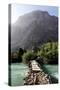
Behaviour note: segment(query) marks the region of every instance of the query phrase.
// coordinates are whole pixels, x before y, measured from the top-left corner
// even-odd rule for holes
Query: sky
[[[48,11],[49,14],[53,16],[54,14],[54,16],[58,16],[58,7],[54,6],[48,6],[34,5],[28,5],[16,4],[12,4],[11,9],[11,23],[15,23],[18,18],[18,17],[30,12],[37,10],[44,11]]]

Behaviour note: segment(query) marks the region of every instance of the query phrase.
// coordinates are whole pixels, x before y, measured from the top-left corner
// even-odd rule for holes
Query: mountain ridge
[[[22,48],[31,49],[32,47],[32,43],[34,43],[34,45],[39,46],[44,43],[50,41],[48,40],[53,41],[57,41],[58,39],[58,17],[49,15],[49,13],[45,11],[41,11],[37,10],[39,11],[34,11],[30,13],[20,16],[16,22],[12,25],[11,34],[11,49],[13,50],[14,49],[18,49],[19,47]]]

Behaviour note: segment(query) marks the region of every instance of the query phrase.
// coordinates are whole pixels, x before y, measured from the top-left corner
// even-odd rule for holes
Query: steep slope
[[[15,50],[19,48],[19,47],[29,49],[33,48],[32,47],[32,45],[39,46],[45,42],[52,41],[57,41],[58,39],[58,18],[55,16],[51,16],[47,13],[49,12],[38,11],[40,10],[36,11],[34,11],[32,12],[19,17],[17,21],[12,25],[11,34],[11,46],[12,50]]]

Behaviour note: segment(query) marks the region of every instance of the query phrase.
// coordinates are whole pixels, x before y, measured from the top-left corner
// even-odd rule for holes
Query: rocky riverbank
[[[24,85],[35,85],[46,84],[50,84],[51,82],[50,76],[47,74],[39,67],[40,69],[40,71],[34,71],[33,72],[32,67],[31,62],[29,66],[29,71],[27,77],[23,79],[25,80]]]

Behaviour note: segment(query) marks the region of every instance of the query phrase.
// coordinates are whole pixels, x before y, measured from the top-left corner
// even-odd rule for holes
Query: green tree
[[[27,51],[27,52],[23,54],[23,62],[26,63],[27,63],[31,60],[32,60],[36,59],[37,55],[31,51]]]
[[[40,51],[38,51],[37,56],[38,56],[42,57],[44,61],[42,62],[52,64],[57,64],[58,62],[58,43],[56,42],[50,42],[45,44],[44,44],[40,47]]]
[[[19,48],[18,55],[18,62],[22,62],[22,56],[24,52],[22,48]]]

